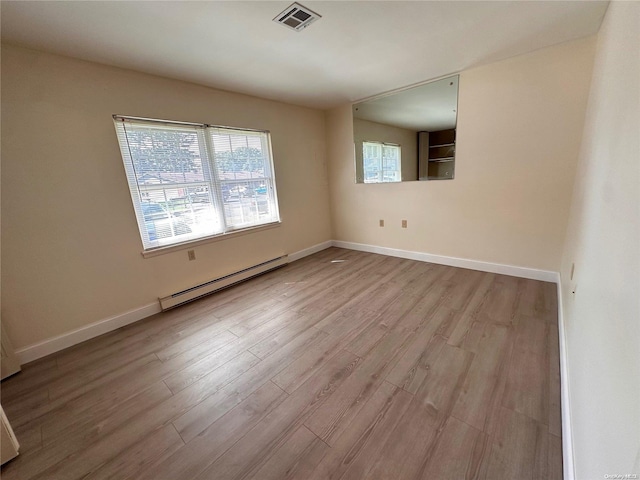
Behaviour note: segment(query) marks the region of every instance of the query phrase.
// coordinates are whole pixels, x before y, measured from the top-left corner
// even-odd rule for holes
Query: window
[[[145,250],[176,244],[279,221],[279,217],[271,154],[269,132],[236,129],[197,124],[176,123],[114,116],[116,130],[143,245]]]
[[[363,161],[364,183],[397,182],[401,182],[401,147],[398,145],[375,142],[363,142]]]

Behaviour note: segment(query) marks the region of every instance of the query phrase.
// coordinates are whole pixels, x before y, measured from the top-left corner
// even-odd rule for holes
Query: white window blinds
[[[143,245],[147,250],[279,221],[279,216],[268,132],[234,129],[204,125],[144,120],[114,115],[116,130]]]

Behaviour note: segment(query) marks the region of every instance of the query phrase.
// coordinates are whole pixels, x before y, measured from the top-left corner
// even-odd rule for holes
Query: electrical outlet
[[[402,220],[402,228],[407,228],[407,220]]]
[[[384,227],[384,220],[382,219],[379,220],[379,225],[380,227]]]
[[[188,257],[189,261],[195,260],[196,259],[195,252],[194,250],[188,250]]]

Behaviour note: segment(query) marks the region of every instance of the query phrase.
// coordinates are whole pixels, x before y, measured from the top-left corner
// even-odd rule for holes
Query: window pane
[[[222,230],[219,216],[214,207],[208,185],[201,185],[196,187],[151,189],[142,192],[141,208],[144,219],[144,225],[151,243],[156,246],[169,244],[215,234]]]
[[[367,183],[374,183],[382,181],[382,157],[381,144],[368,142],[363,142],[363,160],[364,182]]]
[[[271,201],[272,193],[271,182],[263,180],[257,181],[227,182],[222,182],[223,203],[225,216],[227,225],[234,228],[277,221],[278,218],[274,203]]]
[[[252,132],[244,133],[227,133],[219,129],[212,132],[211,136],[213,145],[214,157],[218,176],[220,180],[239,180],[261,178],[270,176],[268,167],[269,161],[263,134],[256,135]]]
[[[401,179],[400,147],[396,146],[384,145],[382,149],[383,153],[383,181],[388,182],[394,182],[402,180]]]
[[[142,125],[128,124],[125,127],[129,151],[138,184],[148,185],[197,182],[202,182],[206,180],[205,171],[201,154],[200,140],[195,129],[173,129]]]
[[[364,183],[396,182],[401,181],[401,147],[397,145],[387,145],[377,142],[363,142],[363,161]]]
[[[220,185],[224,216],[227,227],[232,229],[268,223],[279,219],[273,186],[270,152],[267,133],[224,129],[211,129],[210,133],[217,179]]]

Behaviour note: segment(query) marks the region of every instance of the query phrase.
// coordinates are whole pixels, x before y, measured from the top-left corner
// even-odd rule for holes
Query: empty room
[[[413,480],[640,479],[640,1],[31,1],[1,0],[1,104],[1,475],[2,480],[104,479],[131,480],[332,479]]]

